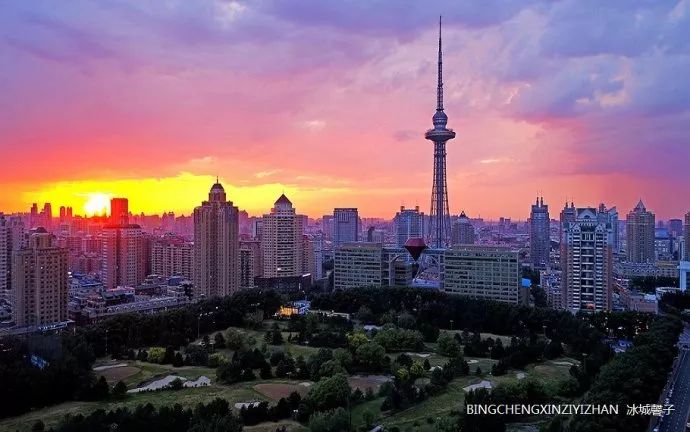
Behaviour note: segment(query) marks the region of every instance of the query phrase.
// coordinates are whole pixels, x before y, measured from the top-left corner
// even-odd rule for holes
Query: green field
[[[215,383],[216,372],[213,368],[190,366],[176,367],[137,361],[118,361],[102,359],[95,366],[126,364],[126,367],[112,368],[94,372],[96,376],[103,375],[111,386],[121,379],[130,389],[169,375],[178,375],[191,380],[204,376],[209,377],[213,384],[206,387],[181,389],[177,391],[169,390],[131,394],[119,401],[83,402],[69,402],[31,412],[18,417],[0,421],[0,431],[29,431],[36,420],[42,420],[48,427],[55,424],[66,415],[88,414],[98,409],[109,410],[149,403],[157,406],[179,404],[190,408],[199,403],[206,403],[218,397],[226,399],[232,405],[241,402],[272,399],[254,390],[254,385],[262,383],[289,384],[284,379],[260,380],[235,384],[228,386]],[[494,377],[490,374],[491,366],[498,361],[486,358],[466,357],[470,367],[470,376],[455,378],[441,394],[432,396],[416,405],[395,413],[381,412],[382,397],[352,406],[352,422],[355,427],[364,426],[365,412],[369,412],[375,420],[373,424],[382,424],[399,427],[403,431],[433,431],[435,423],[441,418],[449,416],[453,410],[458,411],[462,406],[465,394],[464,387],[485,380],[491,381],[494,387],[499,384],[518,381],[517,373],[524,373],[526,378],[535,378],[543,382],[550,391],[555,392],[560,382],[569,377],[569,368],[579,361],[566,357],[531,365],[520,371],[511,370],[503,376]],[[268,346],[272,350],[284,350],[295,356],[301,355],[306,358],[318,352],[318,348],[287,343],[289,333],[282,332],[286,343],[280,346]],[[250,432],[272,432],[284,425],[291,431],[304,431],[309,430],[292,420],[276,423],[268,423],[244,428]],[[437,344],[427,344],[424,355],[408,353],[413,360],[423,362],[427,359],[432,366],[443,366],[449,359],[434,352]],[[255,348],[264,345],[263,330],[237,329],[256,340]],[[510,431],[529,430],[532,425],[512,425]],[[233,353],[230,349],[217,350],[230,357]],[[505,344],[509,344],[510,337],[499,336]],[[482,334],[482,338],[498,336],[490,334]],[[481,376],[476,376],[477,368],[481,368]],[[402,353],[387,354],[394,358]],[[452,333],[461,333],[459,329]],[[268,393],[275,397],[275,393]]]

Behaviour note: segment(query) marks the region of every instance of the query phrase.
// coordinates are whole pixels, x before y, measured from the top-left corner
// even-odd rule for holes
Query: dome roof
[[[223,186],[219,183],[216,183],[211,187],[211,191],[220,191],[224,192],[224,190]]]

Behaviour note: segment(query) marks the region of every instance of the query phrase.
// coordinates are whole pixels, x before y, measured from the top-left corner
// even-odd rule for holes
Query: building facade
[[[404,246],[407,240],[411,238],[423,238],[425,235],[425,228],[424,224],[425,218],[424,213],[419,211],[419,206],[417,206],[413,209],[407,209],[402,205],[399,212],[397,212],[394,218],[394,223],[396,239],[396,245],[400,247]]]
[[[452,245],[470,245],[475,243],[475,230],[471,221],[463,211],[457,219],[453,222],[451,230],[451,241]]]
[[[655,261],[655,251],[654,247],[655,237],[655,215],[646,209],[641,199],[635,208],[628,214],[626,222],[626,232],[628,261],[636,263],[651,262]]]
[[[335,249],[334,266],[334,289],[344,289],[373,286],[380,287],[383,283],[383,249],[381,243],[346,243]]]
[[[28,244],[14,253],[12,263],[12,277],[13,295],[15,302],[13,309],[13,316],[17,326],[37,326],[67,321],[68,317],[67,313],[68,293],[68,257],[67,250],[55,246],[53,236],[47,233],[45,229],[39,228],[29,238]]]
[[[444,251],[442,291],[452,294],[464,295],[472,298],[524,304],[527,299],[525,292],[521,287],[519,253],[518,251],[507,247],[495,246],[460,245]]]
[[[684,221],[684,241],[683,256],[685,261],[690,261],[690,212],[685,214]]]
[[[239,246],[239,221],[238,208],[228,201],[223,186],[217,182],[211,187],[207,201],[202,202],[201,206],[196,207],[193,214],[194,222],[193,278],[195,295],[200,295],[207,298],[227,296],[238,290],[240,278],[238,268],[240,263]]]
[[[530,260],[533,268],[541,269],[545,268],[549,265],[550,245],[550,217],[548,207],[543,201],[543,197],[539,197],[531,207],[530,219],[529,223],[530,229]]]
[[[188,241],[181,237],[173,234],[165,234],[165,235],[152,241],[151,248],[151,273],[157,275],[166,277],[175,276],[181,276],[186,279],[191,281],[193,276],[193,243]]]
[[[126,225],[129,223],[129,219],[128,198],[112,198],[110,201],[110,225]]]
[[[141,227],[136,224],[127,224],[125,225],[107,225],[103,227],[101,238],[102,254],[101,253],[102,262],[101,277],[106,289],[112,289],[119,286],[125,286],[134,287],[143,282],[148,272],[148,261],[150,257],[147,248],[147,238]]]
[[[268,278],[301,276],[303,268],[303,255],[302,250],[303,244],[304,218],[297,214],[290,200],[283,194],[276,201],[270,213],[263,216],[261,241],[261,251],[263,259],[263,277]]]
[[[360,226],[358,212],[357,208],[335,208],[333,215],[333,243],[336,248],[340,245],[346,243],[357,242],[359,239]]]
[[[612,273],[613,261],[612,254],[611,227],[609,223],[602,220],[595,208],[576,208],[574,221],[565,222],[562,228],[561,259],[563,302],[563,307],[574,312],[581,310],[590,311],[610,311],[611,303]]]

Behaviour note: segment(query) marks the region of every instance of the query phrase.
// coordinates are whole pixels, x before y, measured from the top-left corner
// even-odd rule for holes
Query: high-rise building
[[[181,276],[186,279],[191,281],[193,276],[193,243],[188,241],[181,237],[173,234],[168,233],[161,237],[153,239],[151,243],[151,273],[157,275],[166,277],[175,276]]]
[[[563,292],[563,307],[574,312],[579,310],[592,311],[606,311],[610,309],[611,301],[612,273],[613,262],[612,253],[611,226],[607,218],[602,218],[598,213],[596,208],[578,208],[570,207],[575,211],[573,220],[567,220],[562,224],[561,263],[561,280]]]
[[[9,222],[4,215],[0,212],[0,297],[7,298],[8,293],[11,288],[11,269],[12,247],[12,232],[9,225]]]
[[[323,215],[321,220],[322,224],[322,231],[325,235],[327,239],[332,240],[332,237],[334,229],[333,225],[334,223],[333,215]]]
[[[261,276],[262,267],[261,262],[260,242],[256,240],[241,240],[239,252],[240,256],[239,272],[240,276],[239,285],[240,289],[248,289],[256,287],[255,278]]]
[[[335,248],[344,243],[357,242],[359,233],[359,221],[358,210],[355,208],[335,208],[333,216],[333,242]]]
[[[396,235],[396,246],[403,247],[408,239],[424,237],[425,234],[424,223],[425,218],[424,213],[419,211],[419,206],[417,206],[413,209],[407,209],[403,206],[401,206],[400,211],[396,213],[394,220],[395,231]]]
[[[548,207],[543,201],[543,197],[539,197],[531,207],[530,220],[530,257],[531,263],[534,268],[543,269],[549,265],[550,243],[550,217]]]
[[[474,227],[470,219],[466,215],[463,210],[458,218],[452,225],[451,236],[451,241],[452,245],[470,245],[475,243],[475,232]]]
[[[129,219],[128,198],[112,198],[110,201],[110,225],[126,225],[129,223]]]
[[[226,200],[226,194],[222,185],[217,182],[210,189],[208,200],[204,202],[194,210],[194,256],[193,276],[196,293],[209,297],[227,296],[239,289],[240,278],[238,268],[240,263],[239,244],[239,212],[232,202]]]
[[[383,272],[383,249],[381,243],[362,243],[346,243],[335,249],[334,264],[334,289],[345,289],[370,286],[379,287],[382,285]]]
[[[683,221],[680,219],[670,219],[668,224],[670,232],[673,237],[678,237],[682,236],[683,232]]]
[[[655,218],[654,214],[646,209],[641,199],[635,208],[628,214],[626,222],[627,246],[626,244],[628,260],[635,263],[653,262],[655,258],[654,242],[655,236]]]
[[[15,322],[18,326],[25,326],[42,325],[65,321],[69,318],[67,314],[68,292],[68,250],[54,246],[54,237],[42,228],[38,228],[29,236],[28,244],[14,253],[12,263],[13,296],[15,301],[13,309],[13,315]]]
[[[495,246],[460,245],[445,250],[443,254],[443,275],[442,290],[448,293],[464,295],[473,298],[524,304],[527,299],[526,292],[521,288],[519,251],[507,247]]]
[[[560,214],[559,220],[560,224],[559,228],[560,234],[560,238],[559,243],[563,246],[563,240],[564,228],[567,224],[575,221],[577,217],[577,212],[572,201],[569,207],[567,201],[564,207]]]
[[[104,225],[101,237],[102,251],[102,265],[101,278],[107,290],[122,286],[134,287],[142,283],[147,275],[148,260],[150,259],[146,244],[147,240],[145,234],[138,224],[127,224],[123,225]]]
[[[439,18],[438,64],[437,79],[437,98],[436,111],[432,119],[434,127],[426,131],[425,138],[434,143],[434,162],[429,230],[429,238],[431,247],[442,248],[448,245],[450,241],[450,219],[446,173],[446,142],[454,138],[456,134],[453,130],[446,127],[448,118],[444,111],[443,102],[442,57],[441,22]]]
[[[294,276],[300,276],[303,269],[303,257],[302,250],[303,244],[304,218],[297,214],[290,201],[283,193],[275,202],[271,212],[263,216],[261,244],[261,250],[263,258],[263,278],[270,278]]]
[[[314,279],[321,279],[326,277],[326,273],[323,268],[324,263],[328,260],[333,258],[332,249],[327,245],[324,233],[318,233],[312,240],[313,249],[314,249],[315,272]]]
[[[50,231],[52,229],[53,221],[52,207],[51,203],[45,203],[38,219],[39,223],[39,226],[44,227],[45,229]]]
[[[660,261],[669,261],[674,259],[674,239],[668,228],[655,228],[654,251],[655,260]]]
[[[302,254],[302,269],[301,273],[304,275],[310,275],[312,282],[316,277],[317,273],[316,266],[316,259],[314,247],[314,241],[308,236],[303,234],[302,239],[302,246],[301,250]]]
[[[619,219],[619,215],[616,206],[606,210],[606,206],[602,203],[599,208],[599,213],[604,220],[608,221],[611,227],[611,239],[612,249],[614,253],[618,254],[621,248],[620,245]]]
[[[686,261],[690,261],[690,212],[685,214],[684,223],[684,260]]]

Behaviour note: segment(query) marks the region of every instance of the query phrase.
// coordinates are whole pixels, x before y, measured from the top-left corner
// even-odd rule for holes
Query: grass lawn
[[[287,427],[287,431],[292,432],[307,432],[310,430],[308,428],[294,421],[285,420],[280,422],[268,422],[262,423],[258,425],[252,426],[245,426],[243,430],[245,432],[275,432],[276,429],[285,426]]]

